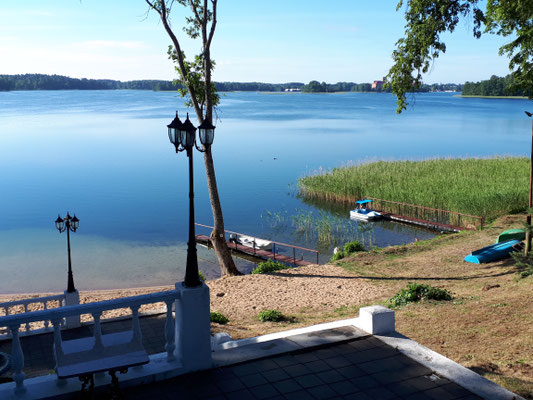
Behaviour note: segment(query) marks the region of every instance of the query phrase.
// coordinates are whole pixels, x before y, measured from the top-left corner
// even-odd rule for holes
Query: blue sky
[[[213,75],[216,81],[308,82],[313,79],[330,83],[341,81],[370,82],[385,75],[392,63],[391,55],[396,41],[403,33],[403,12],[395,12],[396,0],[337,0],[333,1],[313,0],[219,0],[219,19],[211,51],[217,65]],[[120,79],[173,79],[175,75],[172,65],[165,54],[170,41],[154,12],[146,15],[147,7],[144,0],[27,0],[4,2],[0,8],[0,49],[1,53],[0,74],[35,73],[57,74],[75,77]],[[486,35],[480,40],[473,39],[470,22],[462,22],[453,35],[445,35],[448,51],[439,58],[425,79],[426,83],[475,81],[488,78],[494,74],[502,76],[508,74],[508,58],[498,56],[498,49],[505,40],[493,35]],[[184,9],[177,4],[172,22],[189,58],[198,52],[199,46],[186,37],[182,30]]]

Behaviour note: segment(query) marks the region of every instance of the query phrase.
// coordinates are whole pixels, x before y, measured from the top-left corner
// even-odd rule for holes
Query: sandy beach
[[[235,276],[237,277],[224,276],[218,279],[205,282],[210,287],[211,299],[211,310],[220,312],[232,320],[245,320],[256,315],[260,311],[266,309],[277,309],[284,313],[296,313],[303,309],[310,310],[333,310],[342,306],[366,303],[380,296],[380,290],[359,277],[350,274],[340,267],[332,265],[312,265],[282,271],[274,274]],[[110,290],[80,291],[80,303],[87,303],[174,289],[173,286],[165,286]],[[33,294],[0,295],[0,303],[17,300],[51,295],[56,293],[31,293]],[[155,303],[141,307],[141,312],[164,311],[164,303]],[[128,309],[118,309],[104,313],[103,318],[112,318],[130,314]],[[42,305],[36,303],[29,306],[29,311],[42,310]],[[10,313],[23,312],[23,306],[11,308]],[[83,320],[87,321],[92,318],[83,315]],[[0,315],[4,315],[4,310],[0,310]]]

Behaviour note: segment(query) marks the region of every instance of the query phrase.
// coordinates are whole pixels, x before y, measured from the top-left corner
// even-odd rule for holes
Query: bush
[[[344,248],[344,252],[348,255],[355,252],[365,251],[365,248],[363,244],[362,244],[358,241],[353,241],[345,244]]]
[[[426,284],[408,283],[406,288],[400,290],[397,294],[387,301],[388,306],[393,307],[399,307],[413,302],[417,302],[423,300],[451,300],[452,296],[450,292],[444,289],[436,288]]]
[[[518,272],[517,272],[520,278],[525,278],[529,276],[533,275],[533,257],[531,253],[527,256],[521,252],[512,252],[511,255],[515,262],[515,266]]]
[[[211,312],[210,317],[210,321],[216,323],[221,324],[225,324],[230,321],[229,320],[228,318],[219,312]]]
[[[206,278],[204,274],[200,269],[198,272],[200,281],[203,282],[205,282]]]
[[[355,252],[365,251],[363,244],[362,244],[358,241],[353,241],[351,242],[347,242],[344,246],[344,250],[339,249],[332,257],[330,261],[331,262],[333,262],[344,258]]]
[[[268,261],[258,263],[257,267],[252,271],[252,274],[260,274],[269,273],[277,271],[292,268],[280,262],[273,261],[269,259]]]
[[[269,321],[274,322],[279,322],[285,320],[285,317],[280,311],[276,310],[264,310],[260,312],[259,311],[258,318],[261,322],[265,322]]]
[[[331,258],[330,262],[333,262],[344,258],[345,256],[345,254],[343,250],[338,250],[337,253],[333,254],[332,258]]]

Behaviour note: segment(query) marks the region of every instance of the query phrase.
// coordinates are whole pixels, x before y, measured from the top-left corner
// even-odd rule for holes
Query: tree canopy
[[[491,33],[512,39],[499,49],[499,54],[508,56],[514,91],[521,90],[532,95],[533,81],[533,0],[487,0],[485,11],[480,8],[483,2],[478,0],[400,0],[397,6],[397,11],[405,4],[405,35],[396,42],[396,47],[392,55],[394,63],[387,76],[387,85],[397,97],[397,112],[401,113],[407,106],[406,94],[422,86],[422,75],[427,72],[432,64],[439,55],[446,52],[446,44],[440,39],[443,32],[453,32],[460,21],[468,18],[472,24],[474,37],[479,38],[482,34]]]

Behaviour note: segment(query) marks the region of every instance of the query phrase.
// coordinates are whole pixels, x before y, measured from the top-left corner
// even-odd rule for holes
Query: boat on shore
[[[506,258],[510,256],[511,252],[521,250],[523,244],[520,240],[516,239],[512,239],[501,243],[497,243],[490,245],[478,250],[474,251],[465,257],[464,261],[477,264],[500,260]]]
[[[261,250],[272,250],[272,242],[264,239],[256,238],[251,236],[235,234],[231,234],[230,237],[230,241],[238,243],[245,246]]]
[[[521,229],[510,229],[501,233],[498,237],[496,243],[501,243],[510,240],[515,239],[520,240],[524,240],[526,235],[525,230]]]
[[[350,210],[350,218],[352,219],[366,221],[375,220],[381,218],[381,214],[378,212],[371,209],[372,200],[364,199],[366,200],[360,200],[356,201],[356,207],[354,210]]]

